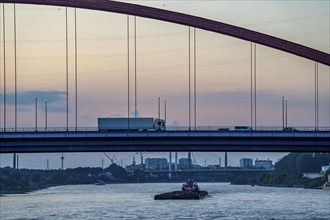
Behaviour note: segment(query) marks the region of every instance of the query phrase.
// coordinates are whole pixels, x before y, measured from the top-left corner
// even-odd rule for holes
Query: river
[[[292,188],[258,187],[231,185],[227,183],[199,183],[200,188],[209,192],[209,196],[201,200],[154,200],[153,195],[160,193],[179,189],[182,185],[178,183],[149,183],[147,184],[118,184],[98,186],[94,185],[78,185],[54,187],[26,194],[16,195],[7,195],[0,198],[0,219],[34,219],[38,220],[61,219],[173,219],[293,219],[330,219],[330,191]]]

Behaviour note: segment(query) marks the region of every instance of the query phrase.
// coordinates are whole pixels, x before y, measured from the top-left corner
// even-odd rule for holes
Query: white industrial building
[[[321,174],[325,175],[324,174],[330,169],[330,162],[329,165],[323,166],[321,168]]]
[[[274,165],[272,164],[272,160],[266,159],[268,160],[260,160],[256,159],[255,162],[255,167],[258,168],[263,168],[269,170],[270,170],[274,169]]]
[[[249,168],[253,167],[253,160],[250,158],[241,158],[239,162],[240,163],[240,167],[243,168]]]
[[[166,158],[148,158],[146,159],[145,160],[145,168],[148,170],[159,170],[163,169],[168,168],[168,162]]]

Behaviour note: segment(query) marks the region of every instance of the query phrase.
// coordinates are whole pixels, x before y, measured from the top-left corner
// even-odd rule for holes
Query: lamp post
[[[37,106],[38,98],[35,98],[35,130],[37,133],[37,119],[38,121],[37,117],[38,119],[37,110]]]
[[[164,100],[164,116],[165,126],[166,124],[167,117],[166,112],[166,100]]]
[[[160,119],[160,97],[158,97],[158,119]]]
[[[285,125],[285,106],[284,101],[285,99],[283,95],[282,97],[282,129],[284,129]]]
[[[288,101],[286,97],[285,99],[285,127],[287,127],[288,118],[287,117],[287,101]]]
[[[47,123],[47,100],[45,100],[45,131],[47,131],[47,126],[48,128]]]
[[[287,121],[288,123],[287,114],[287,100],[288,102],[287,97],[286,99],[283,95],[282,98],[282,129],[287,128]]]

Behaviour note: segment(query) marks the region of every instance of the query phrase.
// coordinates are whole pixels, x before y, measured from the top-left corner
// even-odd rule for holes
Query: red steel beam
[[[26,4],[47,5],[60,6],[102,11],[131,15],[153,19],[179,24],[188,26],[230,36],[263,45],[299,56],[325,65],[330,66],[330,54],[299,44],[279,38],[236,26],[204,18],[186,14],[160,9],[139,5],[109,0],[0,0],[3,3],[15,3]]]

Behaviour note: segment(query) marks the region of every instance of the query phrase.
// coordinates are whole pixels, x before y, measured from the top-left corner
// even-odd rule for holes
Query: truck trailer
[[[101,131],[122,131],[126,130],[139,131],[162,131],[166,130],[165,122],[163,119],[153,118],[98,118],[98,130]]]

